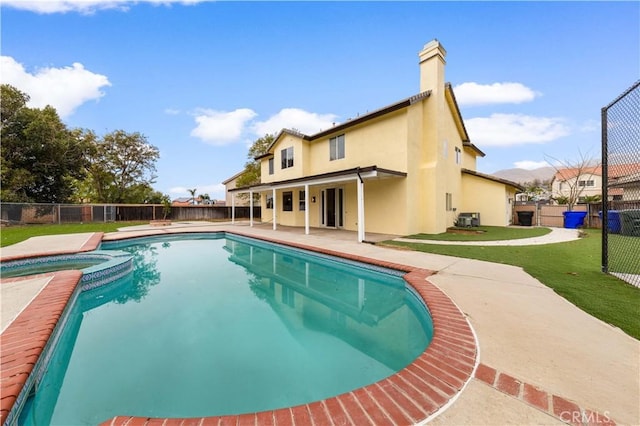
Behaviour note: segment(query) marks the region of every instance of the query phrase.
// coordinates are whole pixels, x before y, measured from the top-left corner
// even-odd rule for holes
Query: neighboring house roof
[[[222,184],[225,185],[230,182],[239,177],[245,173],[245,170],[243,170],[241,171],[229,178],[223,181]]]
[[[609,187],[620,187],[631,186],[635,184],[640,184],[640,172],[635,172],[637,173],[632,173],[628,175],[622,176],[612,181],[609,185]]]
[[[517,183],[504,179],[494,176],[482,173],[468,169],[463,168],[460,172],[475,176],[492,181],[510,186],[514,188],[519,191],[524,191],[524,187]]]
[[[278,133],[264,154],[255,157],[255,161],[272,156],[271,150],[283,135],[287,134],[299,137],[304,140],[308,141],[312,141],[320,139],[330,134],[342,131],[365,122],[407,107],[430,96],[431,91],[426,91],[379,109],[358,117],[354,119],[350,119],[343,123],[317,133],[312,135],[306,135],[297,131],[289,129],[283,129]]]
[[[237,192],[235,191],[246,192],[249,188],[269,187],[269,188],[283,185],[296,184],[322,179],[326,179],[337,178],[352,175],[356,175],[374,172],[379,177],[387,176],[388,177],[406,177],[407,173],[403,172],[380,168],[375,165],[372,166],[351,168],[339,171],[331,172],[309,176],[274,182],[270,182],[267,184],[260,184],[230,189],[229,192]]]
[[[585,175],[602,176],[602,165],[587,167],[581,169],[579,168],[565,168],[557,170],[557,171],[552,180],[565,181],[577,177],[579,174],[584,176]],[[628,164],[608,165],[608,176],[613,179],[633,173],[640,172],[640,163],[632,163]]]

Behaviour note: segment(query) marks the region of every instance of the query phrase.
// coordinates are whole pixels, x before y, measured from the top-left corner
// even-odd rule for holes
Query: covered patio
[[[271,195],[273,216],[272,221],[272,230],[278,229],[278,210],[279,206],[277,192],[289,189],[298,189],[304,191],[304,234],[309,236],[311,227],[310,214],[310,189],[316,187],[325,187],[347,183],[355,183],[357,190],[357,229],[356,236],[359,243],[366,241],[365,234],[365,181],[394,178],[405,178],[407,173],[379,168],[375,166],[360,167],[334,172],[283,181],[266,183],[247,187],[234,188],[229,190],[232,194],[232,223],[235,223],[235,202],[236,194],[244,193],[249,195],[251,213],[249,222],[250,226],[254,226],[253,208],[254,204],[254,193]],[[323,215],[321,221],[317,224],[319,228],[335,229],[341,227],[334,219],[333,223],[328,217],[324,196],[321,201]]]

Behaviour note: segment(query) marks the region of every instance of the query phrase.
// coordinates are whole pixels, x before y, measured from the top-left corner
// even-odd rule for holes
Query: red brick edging
[[[475,373],[475,378],[502,392],[522,401],[566,423],[577,426],[597,425],[610,426],[615,426],[616,422],[607,414],[602,414],[588,409],[582,408],[576,403],[559,396],[551,394],[532,385],[524,382],[484,364],[480,363]]]
[[[2,344],[0,371],[0,419],[4,425],[10,411],[28,380],[46,345],[82,276],[82,271],[63,271],[50,274],[43,274],[39,276],[51,276],[51,279],[34,299],[2,333],[0,337]]]

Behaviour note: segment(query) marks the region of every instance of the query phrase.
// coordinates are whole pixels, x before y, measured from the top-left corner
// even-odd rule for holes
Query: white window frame
[[[331,138],[330,139],[329,143],[330,149],[330,161],[332,161],[345,158],[345,135],[344,134]]]
[[[269,175],[273,175],[274,173],[274,159],[272,156],[268,161],[268,165]]]
[[[461,150],[459,147],[455,147],[455,163],[459,165],[460,164],[462,163],[462,159]]]
[[[294,154],[293,147],[287,147],[289,148],[282,149],[281,152],[281,168],[283,169],[290,168],[294,166]]]

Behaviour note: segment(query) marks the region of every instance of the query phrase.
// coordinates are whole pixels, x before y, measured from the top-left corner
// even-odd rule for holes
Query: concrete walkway
[[[437,271],[429,280],[452,298],[468,318],[478,337],[480,363],[503,373],[493,381],[474,379],[444,413],[432,420],[433,425],[474,425],[519,424],[541,425],[570,423],[574,419],[563,417],[554,395],[561,396],[586,409],[584,420],[594,420],[589,413],[598,412],[601,420],[613,419],[617,424],[640,425],[640,342],[619,330],[587,314],[565,300],[517,267],[357,243],[355,232],[314,229],[306,236],[300,228],[281,227],[273,232],[271,225],[250,227],[246,224],[226,224],[181,223],[165,228],[136,227],[105,235],[104,240],[164,233],[235,230],[247,234],[308,245]],[[546,402],[553,405],[554,416],[532,404],[523,402],[524,394],[531,386],[545,391]],[[77,237],[57,236],[56,249],[67,251],[82,247]],[[27,255],[40,245],[31,241],[10,246],[12,255]],[[5,289],[4,283],[0,288],[2,292],[2,307],[24,303],[30,298],[14,299]],[[549,243],[573,239],[569,233],[552,233],[535,239]],[[503,377],[514,378],[520,390],[510,394],[507,386],[500,385]],[[389,239],[393,237],[367,234],[367,240]]]
[[[552,228],[551,232],[543,236],[510,240],[484,241],[453,241],[431,240],[403,238],[394,238],[394,241],[429,244],[448,245],[492,246],[515,246],[538,245],[548,244],[571,241],[579,239],[579,230],[575,229],[556,228]]]

